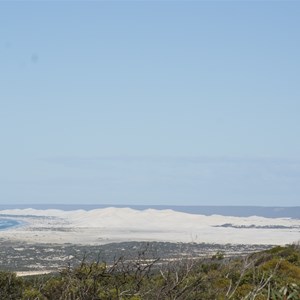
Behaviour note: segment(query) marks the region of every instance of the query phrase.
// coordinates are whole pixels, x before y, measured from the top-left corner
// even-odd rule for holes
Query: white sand
[[[53,272],[53,270],[44,270],[38,271],[34,270],[36,271],[17,271],[16,273],[17,277],[29,276],[36,275],[42,275],[49,274]]]
[[[183,213],[170,210],[159,210],[149,209],[142,211],[135,210],[128,208],[106,208],[88,211],[82,210],[71,211],[26,209],[20,210],[1,210],[0,214],[11,215],[11,219],[23,221],[24,225],[0,231],[0,238],[33,243],[50,243],[103,244],[112,242],[133,241],[156,241],[210,243],[255,244],[274,244],[281,245],[300,241],[300,220],[285,218],[266,218],[254,216],[245,218],[239,217],[232,217],[216,215],[208,216]],[[214,227],[228,223],[238,226],[248,226],[252,225],[261,226],[285,226],[294,228],[280,228],[276,229],[262,228],[244,228]]]

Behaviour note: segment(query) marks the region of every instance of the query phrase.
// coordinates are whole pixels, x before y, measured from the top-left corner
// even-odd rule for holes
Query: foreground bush
[[[196,299],[211,300],[240,299],[275,300],[300,299],[300,252],[298,246],[290,246],[286,247],[277,247],[267,251],[256,253],[246,257],[232,258],[226,258],[219,254],[210,259],[190,259],[173,262],[163,263],[158,259],[149,259],[143,251],[135,260],[118,259],[112,265],[108,265],[101,261],[89,263],[84,260],[80,265],[74,268],[70,266],[62,271],[59,275],[18,278],[12,273],[4,272],[0,273],[0,299],[45,300],[91,300],[126,299],[130,300],[147,299]]]
[[[23,280],[20,278],[16,278],[16,274],[8,272],[0,272],[0,299],[6,300],[13,299],[21,299],[24,286],[23,288]]]

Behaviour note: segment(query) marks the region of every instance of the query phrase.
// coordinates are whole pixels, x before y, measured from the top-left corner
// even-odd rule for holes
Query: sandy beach
[[[128,208],[112,208],[97,209],[89,211],[81,210],[72,211],[24,209],[4,210],[0,211],[1,218],[7,218],[17,220],[23,224],[0,232],[0,237],[8,240],[31,243],[49,243],[62,244],[67,243],[89,245],[99,245],[113,242],[134,241],[154,241],[206,243],[233,244],[266,244],[281,245],[300,241],[300,220],[285,218],[266,218],[253,216],[244,218],[215,215],[209,216],[189,214],[170,210],[159,210],[149,209],[142,211],[135,210]]]

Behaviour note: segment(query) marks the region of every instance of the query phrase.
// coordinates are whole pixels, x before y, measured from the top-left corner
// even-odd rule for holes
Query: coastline
[[[1,226],[0,227],[0,231],[3,231],[7,230],[21,226],[25,225],[26,224],[22,221],[15,220],[15,219],[11,217],[1,216],[0,217],[0,222]],[[5,225],[7,226],[3,226],[1,223],[4,221],[8,221],[8,224]]]
[[[29,209],[0,210],[0,215],[21,222],[22,226],[12,227],[0,231],[0,238],[27,243],[39,243],[95,245],[99,245],[129,241],[161,241],[177,243],[200,243],[241,244],[282,245],[299,242],[300,220],[285,218],[267,218],[254,216],[250,217],[238,217],[214,215],[210,216],[191,214],[169,210],[163,210],[147,209],[142,211],[129,208],[122,208],[111,207],[102,209],[66,211],[54,209],[43,210]]]

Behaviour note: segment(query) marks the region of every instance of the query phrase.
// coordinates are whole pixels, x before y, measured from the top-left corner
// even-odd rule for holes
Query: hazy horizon
[[[126,209],[129,208],[138,211],[157,210],[155,211],[169,210],[191,214],[211,216],[213,215],[244,217],[259,216],[269,218],[285,218],[300,219],[300,206],[288,206],[284,207],[280,206],[207,206],[191,205],[193,206],[185,205],[152,205],[142,204],[144,205],[116,204],[57,204],[53,203],[51,204],[24,204],[20,205],[14,204],[0,204],[0,218],[4,211],[8,211],[12,212],[15,210],[24,210],[24,214],[29,209],[39,210],[42,213],[48,210],[73,211],[92,211],[100,209],[100,210],[110,208],[122,208]]]

